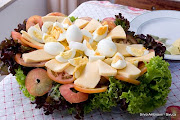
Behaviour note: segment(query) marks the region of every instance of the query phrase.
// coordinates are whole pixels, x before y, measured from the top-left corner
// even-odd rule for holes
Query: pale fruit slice
[[[129,62],[126,62],[127,65],[126,66],[124,69],[119,69],[117,72],[118,75],[121,75],[128,78],[136,79],[140,76],[141,70],[139,69],[135,66]]]
[[[65,70],[70,64],[68,62],[64,63],[61,63],[56,60],[57,59],[53,59],[51,60],[47,62],[46,62],[45,66],[51,70],[55,72],[61,72]]]
[[[31,70],[27,75],[25,82],[25,85],[29,93],[34,96],[43,96],[45,94],[51,89],[52,85],[52,81],[48,76],[46,70],[40,68],[36,68],[36,69]]]
[[[102,76],[115,76],[117,74],[117,70],[112,67],[101,60],[98,60],[99,74]]]
[[[95,88],[98,83],[99,83],[100,79],[99,70],[97,62],[88,62],[85,68],[80,77],[75,80],[74,83],[74,84],[84,88]]]
[[[83,29],[89,22],[89,21],[81,19],[75,19],[77,20],[73,23],[81,29]]]
[[[55,56],[49,54],[42,49],[38,50],[36,50],[31,52],[22,54],[22,56],[23,60],[27,63],[40,62],[49,60],[54,58]]]
[[[139,57],[126,57],[125,60],[130,62],[133,63],[136,61],[139,61],[137,62],[142,61],[149,62],[151,58],[153,58],[155,56],[155,52],[153,51],[154,52],[150,52],[149,54]]]
[[[101,23],[94,19],[92,19],[86,26],[85,28],[84,26],[84,29],[92,33],[93,32],[99,27],[101,26]]]
[[[45,22],[57,22],[61,23],[66,17],[58,16],[46,16],[42,17],[43,24]]]
[[[126,34],[123,28],[119,25],[115,27],[107,36],[107,37],[111,37],[113,39],[126,39]]]

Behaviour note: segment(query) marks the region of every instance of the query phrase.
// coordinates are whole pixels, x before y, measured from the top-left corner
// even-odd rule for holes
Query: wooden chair
[[[150,10],[176,10],[180,11],[180,0],[115,0],[115,3],[118,4],[125,5],[138,8]]]

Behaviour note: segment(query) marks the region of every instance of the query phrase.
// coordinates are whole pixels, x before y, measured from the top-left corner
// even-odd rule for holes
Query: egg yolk
[[[97,34],[100,35],[106,34],[105,33],[107,30],[107,26],[103,26],[101,27],[97,30]]]
[[[76,78],[80,77],[80,76],[84,69],[86,65],[86,63],[82,63],[84,64],[81,64],[75,67],[73,74],[73,77]]]
[[[118,55],[116,55],[112,61],[113,64],[117,62],[118,60],[122,60],[122,58]]]
[[[51,25],[48,29],[46,33],[50,35],[53,27],[53,25]]]
[[[73,24],[68,20],[70,19],[64,19],[66,20],[62,23],[64,24],[68,24],[69,26]]]
[[[44,41],[45,43],[50,42],[57,42],[57,40],[55,39],[53,39],[55,38],[50,35],[45,35],[44,37]]]
[[[95,52],[94,56],[95,55],[96,56],[100,56],[100,53],[99,52]]]
[[[74,63],[72,64],[77,65],[86,63],[85,64],[88,62],[88,58],[87,57],[81,58],[83,57],[77,57],[73,59]]]
[[[80,50],[76,50],[76,52],[75,57],[84,56],[84,52]]]
[[[64,52],[63,52],[59,55],[65,59],[69,59],[72,55],[72,51],[71,50]]]
[[[33,31],[34,36],[39,39],[42,39],[42,35],[35,31]]]
[[[83,37],[84,39],[85,40],[89,42],[90,41],[90,37],[88,37],[84,35]]]
[[[55,28],[54,26],[51,32],[51,35],[56,39],[58,39],[61,32],[62,34],[63,32],[63,30],[59,27],[55,26]]]
[[[86,42],[86,45],[88,49],[93,50],[93,49],[89,43],[90,42]]]
[[[136,55],[137,56],[143,56],[144,54],[145,49],[146,50],[144,47],[141,49],[136,48],[132,47],[131,48],[132,53]]]
[[[64,41],[60,41],[60,42],[65,48],[65,50],[70,50],[68,42],[65,40]]]
[[[94,51],[95,49],[96,51],[97,47],[98,42],[97,41],[93,41],[91,44],[91,48],[92,47]]]

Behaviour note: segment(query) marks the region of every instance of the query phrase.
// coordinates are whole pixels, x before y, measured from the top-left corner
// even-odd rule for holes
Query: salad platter
[[[76,18],[78,17],[68,17],[61,13],[51,13],[43,17],[36,15],[32,16],[26,20],[11,32],[11,38],[3,41],[0,45],[1,58],[0,56],[1,67],[0,71],[1,75],[9,74],[10,73],[16,76],[16,79],[24,95],[29,98],[32,104],[36,104],[36,108],[42,108],[45,115],[53,114],[54,110],[61,110],[66,111],[70,114],[76,114],[75,118],[80,119],[86,114],[98,109],[103,112],[111,111],[115,107],[133,114],[150,112],[166,103],[166,98],[170,92],[171,80],[171,74],[169,68],[168,70],[169,63],[163,60],[166,48],[163,44],[154,40],[152,36],[141,34],[136,36],[134,32],[129,31],[130,25],[129,21],[120,14],[117,15],[113,18],[106,18],[101,21],[88,17]]]

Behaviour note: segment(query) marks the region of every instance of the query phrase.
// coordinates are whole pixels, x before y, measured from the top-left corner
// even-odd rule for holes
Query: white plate
[[[167,43],[167,44],[171,44],[176,40],[180,38],[180,13],[179,11],[167,10],[161,10],[157,11],[154,11],[143,14],[137,17],[133,20],[131,21],[130,26],[130,30],[135,32],[137,34],[151,34],[157,36],[161,38],[168,38]],[[180,55],[169,55],[165,54],[165,59],[176,60],[180,60]]]

